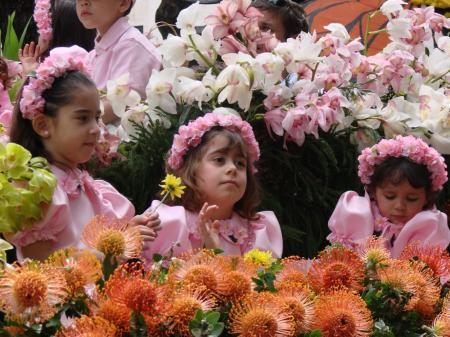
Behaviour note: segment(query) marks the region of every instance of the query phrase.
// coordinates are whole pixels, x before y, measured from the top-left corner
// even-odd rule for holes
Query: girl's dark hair
[[[305,10],[299,4],[289,0],[255,0],[251,3],[253,7],[263,10],[271,11],[280,17],[285,29],[285,34],[284,39],[297,36],[302,32],[308,32],[309,28],[306,18]]]
[[[191,5],[196,1],[192,0],[175,0],[177,1],[169,0],[162,0],[160,5],[157,10],[155,15],[155,19],[156,23],[160,23],[158,28],[163,38],[166,39],[169,33],[174,34],[175,30],[179,36],[180,31],[175,25],[179,12],[184,9]],[[165,23],[171,25],[171,28],[163,24]]]
[[[0,84],[2,84],[5,88],[9,78],[8,71],[8,65],[6,61],[3,57],[0,56]]]
[[[59,109],[63,106],[70,103],[74,95],[79,91],[80,87],[96,87],[92,80],[82,73],[77,71],[67,72],[64,76],[55,79],[51,87],[43,92],[42,96],[45,101],[43,114],[52,117],[56,117]],[[23,118],[20,108],[20,101],[22,96],[23,88],[28,83],[28,79],[19,91],[14,109],[12,120],[12,124],[10,132],[10,141],[21,145],[30,151],[33,156],[44,156],[51,162],[51,156],[45,149],[41,138],[34,130],[30,119]]]
[[[375,167],[373,175],[371,177],[371,182],[367,187],[368,194],[374,196],[376,187],[384,185],[388,183],[395,185],[399,184],[406,179],[413,188],[424,188],[426,193],[427,201],[424,209],[432,208],[436,201],[438,193],[432,190],[432,184],[431,175],[426,166],[412,161],[406,157],[390,157]]]
[[[131,11],[135,3],[135,0],[131,0],[131,3],[128,9],[124,13],[122,16],[124,17],[128,15]]]
[[[251,171],[251,164],[249,160],[247,147],[240,134],[231,131],[220,126],[216,126],[204,134],[201,142],[197,147],[189,149],[184,158],[184,164],[179,170],[172,170],[166,163],[166,169],[168,173],[172,173],[180,177],[187,188],[180,202],[187,210],[198,213],[203,205],[203,200],[200,199],[201,193],[198,188],[196,180],[196,174],[199,164],[207,150],[208,143],[216,136],[220,134],[226,136],[228,140],[228,149],[238,148],[247,158],[247,182],[246,189],[242,198],[234,205],[234,211],[244,218],[251,219],[255,219],[256,215],[256,209],[260,202],[260,187],[255,177]]]
[[[52,49],[56,47],[69,47],[74,45],[78,45],[88,51],[92,50],[94,48],[96,33],[96,29],[86,29],[80,21],[76,12],[76,0],[54,0],[52,8],[52,25],[53,35],[47,54]]]

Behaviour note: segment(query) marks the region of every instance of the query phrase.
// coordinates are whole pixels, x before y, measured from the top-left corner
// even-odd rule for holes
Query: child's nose
[[[232,162],[234,161],[229,161],[227,164],[227,172],[233,173],[236,172],[237,168],[236,163]]]
[[[406,208],[406,201],[402,199],[401,199],[397,200],[397,201],[395,205],[396,209],[401,210],[407,209]]]

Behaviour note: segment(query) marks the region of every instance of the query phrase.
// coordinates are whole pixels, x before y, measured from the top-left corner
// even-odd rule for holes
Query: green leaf
[[[219,312],[211,311],[206,314],[206,320],[210,325],[214,325],[218,322],[220,318],[220,314]]]
[[[212,337],[216,337],[220,335],[223,331],[225,326],[223,322],[219,322],[215,324],[213,329],[209,332],[208,336]]]
[[[202,337],[202,332],[201,328],[194,328],[190,330],[191,334],[195,337]]]
[[[15,12],[12,13],[12,14],[8,16],[7,23],[7,27],[5,39],[3,47],[3,53],[4,57],[5,57],[12,60],[18,60],[18,55],[19,43],[16,32],[15,31],[13,26],[13,22],[15,17]]]
[[[204,315],[203,311],[200,309],[198,309],[195,314],[194,319],[195,321],[199,321],[199,322],[203,319]]]

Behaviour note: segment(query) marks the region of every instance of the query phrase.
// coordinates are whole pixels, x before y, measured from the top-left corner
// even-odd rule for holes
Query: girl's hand
[[[211,219],[214,212],[218,210],[219,207],[217,205],[213,205],[209,206],[208,203],[204,203],[204,204],[199,214],[198,225],[200,232],[201,237],[204,243],[204,246],[209,249],[219,248],[220,244],[219,233],[219,227],[220,225],[218,220],[212,221]]]
[[[144,242],[149,241],[154,241],[158,235],[157,233],[161,228],[160,224],[161,224],[158,213],[143,213],[145,214],[138,215],[132,218],[128,223],[132,226],[137,226],[139,229]]]
[[[23,75],[24,77],[28,75],[38,67],[39,63],[40,50],[40,46],[35,44],[35,42],[31,42],[30,44],[25,44],[24,48],[23,49],[19,49],[19,58],[22,64],[23,70]]]

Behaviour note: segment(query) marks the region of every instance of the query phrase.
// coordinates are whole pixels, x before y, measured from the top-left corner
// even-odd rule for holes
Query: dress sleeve
[[[255,227],[255,243],[254,247],[250,247],[250,249],[256,248],[262,250],[267,251],[265,250],[272,251],[275,258],[281,258],[283,250],[283,242],[281,230],[280,225],[273,211],[263,211],[258,213],[259,217],[258,220],[251,221],[251,226]]]
[[[432,210],[428,210],[420,212],[415,216],[403,227],[395,241],[391,253],[392,257],[397,258],[408,244],[418,240],[424,244],[440,246],[442,249],[446,249],[450,242],[450,231],[448,226],[446,213],[445,214],[436,209]]]
[[[101,180],[94,180],[93,185],[93,189],[98,198],[99,202],[97,213],[105,215],[111,218],[128,220],[132,218],[135,214],[135,210],[133,204],[124,196],[120,193],[109,183],[105,181]]]
[[[27,246],[38,241],[44,241],[48,240],[53,241],[57,241],[57,234],[63,231],[66,226],[70,225],[72,221],[71,217],[68,197],[64,190],[58,184],[54,191],[51,204],[45,206],[44,214],[44,218],[40,221],[36,223],[30,228],[16,233],[10,240],[15,246],[20,247]]]
[[[331,232],[326,239],[333,243],[335,242],[340,243],[348,247],[353,248],[365,242],[374,232],[374,222],[369,198],[359,196],[355,191],[346,191],[340,198],[328,222],[328,226]]]
[[[186,251],[192,249],[189,237],[189,233],[185,209],[181,206],[169,206],[162,204],[158,207],[157,212],[161,221],[161,229],[154,241],[145,244],[142,256],[148,263],[152,261],[153,255],[156,253],[163,255],[169,254],[172,248],[175,257]],[[157,207],[160,203],[159,201],[155,200],[147,211],[148,212]]]

